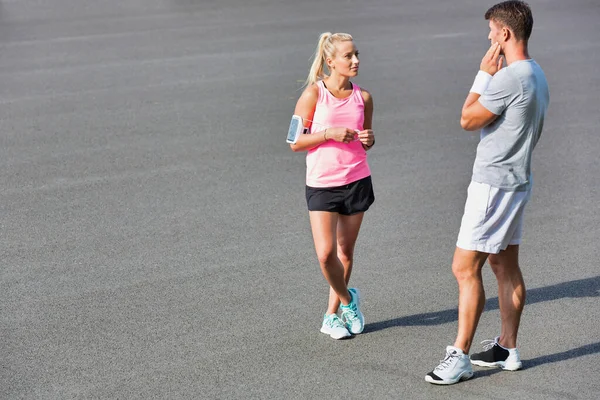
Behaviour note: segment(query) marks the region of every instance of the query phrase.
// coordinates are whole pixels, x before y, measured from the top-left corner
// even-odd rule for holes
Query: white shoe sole
[[[329,330],[322,328],[321,328],[320,332],[321,332],[328,335],[332,338],[336,340],[338,340],[346,338],[351,336],[350,332],[346,331],[345,333],[343,332],[336,333],[334,332],[330,332]]]
[[[491,368],[496,367],[503,369],[503,370],[514,371],[520,370],[522,367],[522,362],[506,362],[500,361],[491,363],[478,360],[471,360],[471,363],[478,366]]]
[[[441,381],[435,380],[428,375],[425,376],[425,380],[430,383],[440,385],[449,385],[457,383],[463,380],[467,380],[473,377],[474,373],[473,371],[465,371],[455,379],[453,380],[443,380]]]

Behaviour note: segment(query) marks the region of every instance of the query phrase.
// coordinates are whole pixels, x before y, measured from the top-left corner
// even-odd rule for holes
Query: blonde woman
[[[352,270],[355,245],[364,214],[374,202],[371,174],[366,153],[375,143],[372,127],[373,99],[369,92],[352,83],[350,79],[357,76],[359,68],[358,51],[351,35],[344,33],[325,33],[320,35],[313,63],[306,82],[307,86],[297,103],[294,114],[301,116],[309,134],[301,135],[291,147],[294,152],[307,151],[306,196],[312,233],[318,260],[323,274],[330,286],[328,305],[320,331],[337,340],[362,332],[364,328],[364,318],[360,308],[360,294],[356,288],[349,288],[348,284]]]

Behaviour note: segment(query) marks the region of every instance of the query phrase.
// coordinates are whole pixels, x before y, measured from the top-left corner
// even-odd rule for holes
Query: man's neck
[[[513,63],[518,61],[527,60],[531,58],[529,55],[527,45],[526,43],[517,43],[512,46],[508,46],[504,51],[504,55],[506,60],[506,64],[509,65]]]

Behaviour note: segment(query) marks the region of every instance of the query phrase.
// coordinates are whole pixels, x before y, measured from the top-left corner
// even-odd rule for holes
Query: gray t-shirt
[[[548,85],[543,70],[533,59],[514,62],[498,71],[493,77],[488,87],[479,99],[480,104],[494,114],[498,115],[497,119],[481,130],[480,139],[473,168],[472,180],[508,191],[527,191],[530,185],[532,152],[542,132],[546,112],[549,102]]]

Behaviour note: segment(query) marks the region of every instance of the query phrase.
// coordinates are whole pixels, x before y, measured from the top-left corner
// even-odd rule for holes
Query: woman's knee
[[[343,246],[339,246],[337,255],[341,262],[345,265],[346,265],[353,262],[353,257],[354,253],[353,249],[347,248]]]
[[[323,268],[326,268],[329,264],[330,266],[337,256],[335,248],[327,248],[325,249],[319,250],[317,253],[317,257],[320,264]]]

